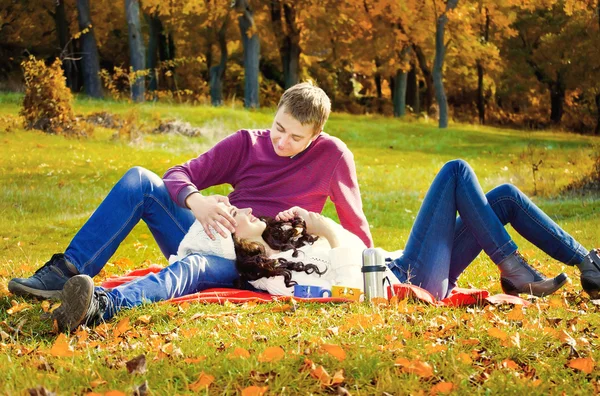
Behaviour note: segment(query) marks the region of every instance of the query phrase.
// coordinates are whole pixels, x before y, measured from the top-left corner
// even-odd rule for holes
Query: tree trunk
[[[87,95],[91,97],[98,98],[102,98],[102,92],[99,71],[99,59],[97,46],[94,34],[94,29],[91,22],[90,13],[89,0],[77,0],[78,18],[78,23],[80,31],[87,29],[87,32],[81,35],[80,39],[81,47],[81,58],[84,90]]]
[[[595,133],[596,135],[600,135],[600,93],[595,96],[595,101],[597,108],[597,122],[596,126],[594,134]],[[599,6],[599,15],[600,13],[600,4]],[[600,24],[600,19],[599,22]]]
[[[481,61],[477,60],[477,65],[478,84],[477,91],[477,104],[479,119],[480,124],[485,125],[485,110],[484,91],[484,87],[483,83],[484,79],[484,70]]]
[[[394,80],[395,81],[394,96],[393,100],[394,114],[395,117],[403,117],[406,113],[406,100],[407,78],[407,72],[401,69],[398,69]]]
[[[227,14],[218,33],[218,40],[220,51],[220,62],[218,65],[210,67],[210,88],[211,102],[213,106],[218,106],[222,105],[222,85],[225,72],[228,55],[227,50],[226,33],[229,22],[229,14]]]
[[[284,3],[283,5],[281,0],[270,0],[271,20],[275,36],[278,40],[280,55],[282,62],[284,89],[291,87],[299,82],[299,63],[301,48],[299,44],[300,40],[300,31],[296,22],[296,10],[291,3]],[[285,29],[282,22],[285,21]]]
[[[411,107],[414,114],[419,114],[421,110],[420,107],[420,99],[418,81],[417,77],[416,66],[414,62],[411,62],[411,67],[408,73],[407,78],[407,85],[406,98],[407,104]]]
[[[436,25],[435,47],[436,49],[433,70],[433,80],[437,102],[439,107],[439,128],[447,128],[448,124],[448,112],[447,99],[443,83],[443,67],[446,50],[446,43],[444,42],[445,28],[448,21],[447,12],[455,8],[459,0],[448,0],[446,4],[446,9],[444,13],[438,17]]]
[[[258,81],[259,77],[260,45],[258,34],[254,33],[250,36],[252,27],[254,27],[253,13],[247,0],[236,0],[235,7],[241,14],[238,18],[244,52],[243,56],[244,60],[245,77],[244,104],[246,108],[259,108],[259,85]]]
[[[160,37],[163,32],[163,25],[157,14],[153,15],[146,15],[146,19],[149,27],[149,37],[147,53],[147,62],[146,67],[149,71],[149,78],[148,91],[156,91],[158,88],[158,75],[159,71],[157,70],[158,58],[158,52]]]
[[[145,59],[143,39],[141,31],[140,16],[140,9],[139,0],[125,0],[126,13],[126,17],[128,25],[130,62],[132,68],[134,72],[139,72],[144,70],[145,66]],[[137,102],[143,102],[145,93],[145,84],[143,76],[135,76],[133,83],[130,80],[132,99]]]
[[[425,93],[424,104],[425,110],[428,110],[433,104],[434,91],[433,80],[432,74],[427,62],[425,55],[421,47],[417,45],[413,44],[413,49],[416,55],[419,66],[424,78],[426,89]]]
[[[66,79],[67,86],[74,92],[79,91],[79,79],[76,62],[73,58],[74,56],[74,47],[70,37],[69,25],[67,21],[65,8],[63,0],[57,0],[55,10],[54,17],[59,44],[61,50],[60,57],[63,63],[64,72]]]
[[[376,71],[374,75],[374,80],[376,88],[376,95],[378,99],[382,99],[382,81],[381,74],[379,71],[379,67],[381,66],[380,61],[378,58],[375,59]]]
[[[484,86],[484,70],[483,66],[482,61],[478,59],[477,62],[478,84],[477,93],[477,105],[479,117],[480,124],[485,125],[485,109]],[[485,24],[481,28],[481,34],[483,43],[487,44],[489,40],[490,17],[488,8],[486,6],[485,11]],[[480,12],[482,11],[480,8]]]
[[[556,125],[560,124],[564,111],[563,105],[564,107],[565,91],[566,89],[563,77],[561,72],[557,72],[556,80],[551,82],[549,85],[550,94],[551,98],[551,112],[550,119],[552,123]]]

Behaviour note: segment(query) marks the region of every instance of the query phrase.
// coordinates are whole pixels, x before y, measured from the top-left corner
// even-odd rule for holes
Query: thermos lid
[[[363,251],[363,266],[382,266],[385,262],[385,258],[381,249],[377,248],[368,248]]]
[[[382,265],[375,265],[371,266],[362,266],[361,271],[362,272],[364,273],[369,272],[383,272],[386,270],[386,266]]]

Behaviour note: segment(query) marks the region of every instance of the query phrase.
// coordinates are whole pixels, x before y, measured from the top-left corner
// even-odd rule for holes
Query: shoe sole
[[[94,285],[93,281],[89,276],[79,275],[68,280],[63,289],[60,296],[62,302],[60,307],[54,311],[52,318],[57,321],[58,327],[60,332],[72,331],[78,327],[84,319],[92,299],[94,290]]]
[[[8,289],[12,294],[25,297],[35,297],[40,298],[57,300],[60,298],[60,294],[61,290],[43,290],[31,288],[17,282],[11,280],[8,284]]]
[[[542,297],[550,295],[557,291],[569,281],[569,277],[564,273],[562,273],[549,280],[562,279],[552,287],[548,289],[542,290],[534,290],[534,288],[538,282],[528,284],[521,289],[516,289],[511,283],[507,281],[503,278],[501,280],[503,291],[507,294],[517,296],[520,294],[526,294],[533,295],[537,297]]]

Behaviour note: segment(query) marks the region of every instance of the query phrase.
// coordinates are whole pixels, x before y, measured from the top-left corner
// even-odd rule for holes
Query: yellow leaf
[[[27,309],[31,307],[31,305],[25,302],[21,303],[17,303],[17,301],[13,300],[11,302],[12,307],[7,310],[8,315],[12,315],[19,312]]]
[[[562,342],[572,346],[575,347],[576,345],[577,344],[575,339],[567,332],[565,330],[561,330],[559,333],[559,340]]]
[[[503,331],[499,329],[494,327],[487,330],[489,336],[503,340],[509,339],[508,338],[508,334]]]
[[[581,371],[587,374],[591,374],[594,368],[594,360],[590,357],[586,358],[579,358],[573,359],[568,363],[568,367]]]
[[[458,360],[466,364],[471,364],[472,362],[472,360],[469,354],[463,352],[458,355]]]
[[[49,352],[53,356],[65,357],[69,357],[75,355],[73,348],[69,345],[69,341],[65,334],[61,333],[57,338]]]
[[[246,388],[245,388],[241,391],[241,395],[244,396],[261,396],[265,394],[268,390],[268,386],[261,387],[257,386],[251,386]]]
[[[285,355],[285,351],[280,347],[268,347],[259,355],[258,360],[260,362],[272,362],[281,360]]]
[[[214,380],[214,376],[207,374],[203,371],[199,375],[198,379],[193,383],[188,386],[189,389],[195,392],[198,391],[203,390],[207,388],[211,385]]]
[[[443,394],[447,394],[451,392],[455,387],[453,383],[449,382],[440,382],[431,388],[430,393],[432,395]]]
[[[149,324],[151,321],[152,316],[150,315],[142,315],[137,318],[137,320],[138,322],[146,324]]]
[[[412,373],[424,378],[428,378],[433,376],[433,369],[428,363],[418,360],[410,361],[405,358],[398,358],[395,363],[396,366],[400,366],[402,371],[408,373]]]
[[[341,361],[345,360],[346,356],[346,352],[338,345],[332,344],[324,344],[320,347],[324,350],[329,354]]]
[[[515,306],[507,315],[507,319],[510,320],[514,321],[523,320],[524,318],[523,311],[521,307],[519,306]]]
[[[343,376],[344,372],[343,369],[339,369],[341,370],[336,371],[334,375],[331,380],[331,384],[328,386],[341,384],[345,381],[344,374]]]
[[[432,344],[426,346],[426,353],[428,354],[432,354],[440,352],[445,351],[447,350],[447,346],[438,344]]]
[[[99,386],[107,383],[108,382],[100,378],[97,379],[90,382],[90,386],[91,388],[95,388]]]
[[[46,300],[45,300],[41,303],[41,307],[43,311],[44,312],[48,312],[50,308],[50,301]]]

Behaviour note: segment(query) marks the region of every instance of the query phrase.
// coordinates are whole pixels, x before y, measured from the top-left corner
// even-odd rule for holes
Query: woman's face
[[[235,236],[240,239],[260,238],[266,227],[266,223],[252,215],[252,208],[246,208],[240,209],[232,206],[230,212],[238,224],[235,229]]]

